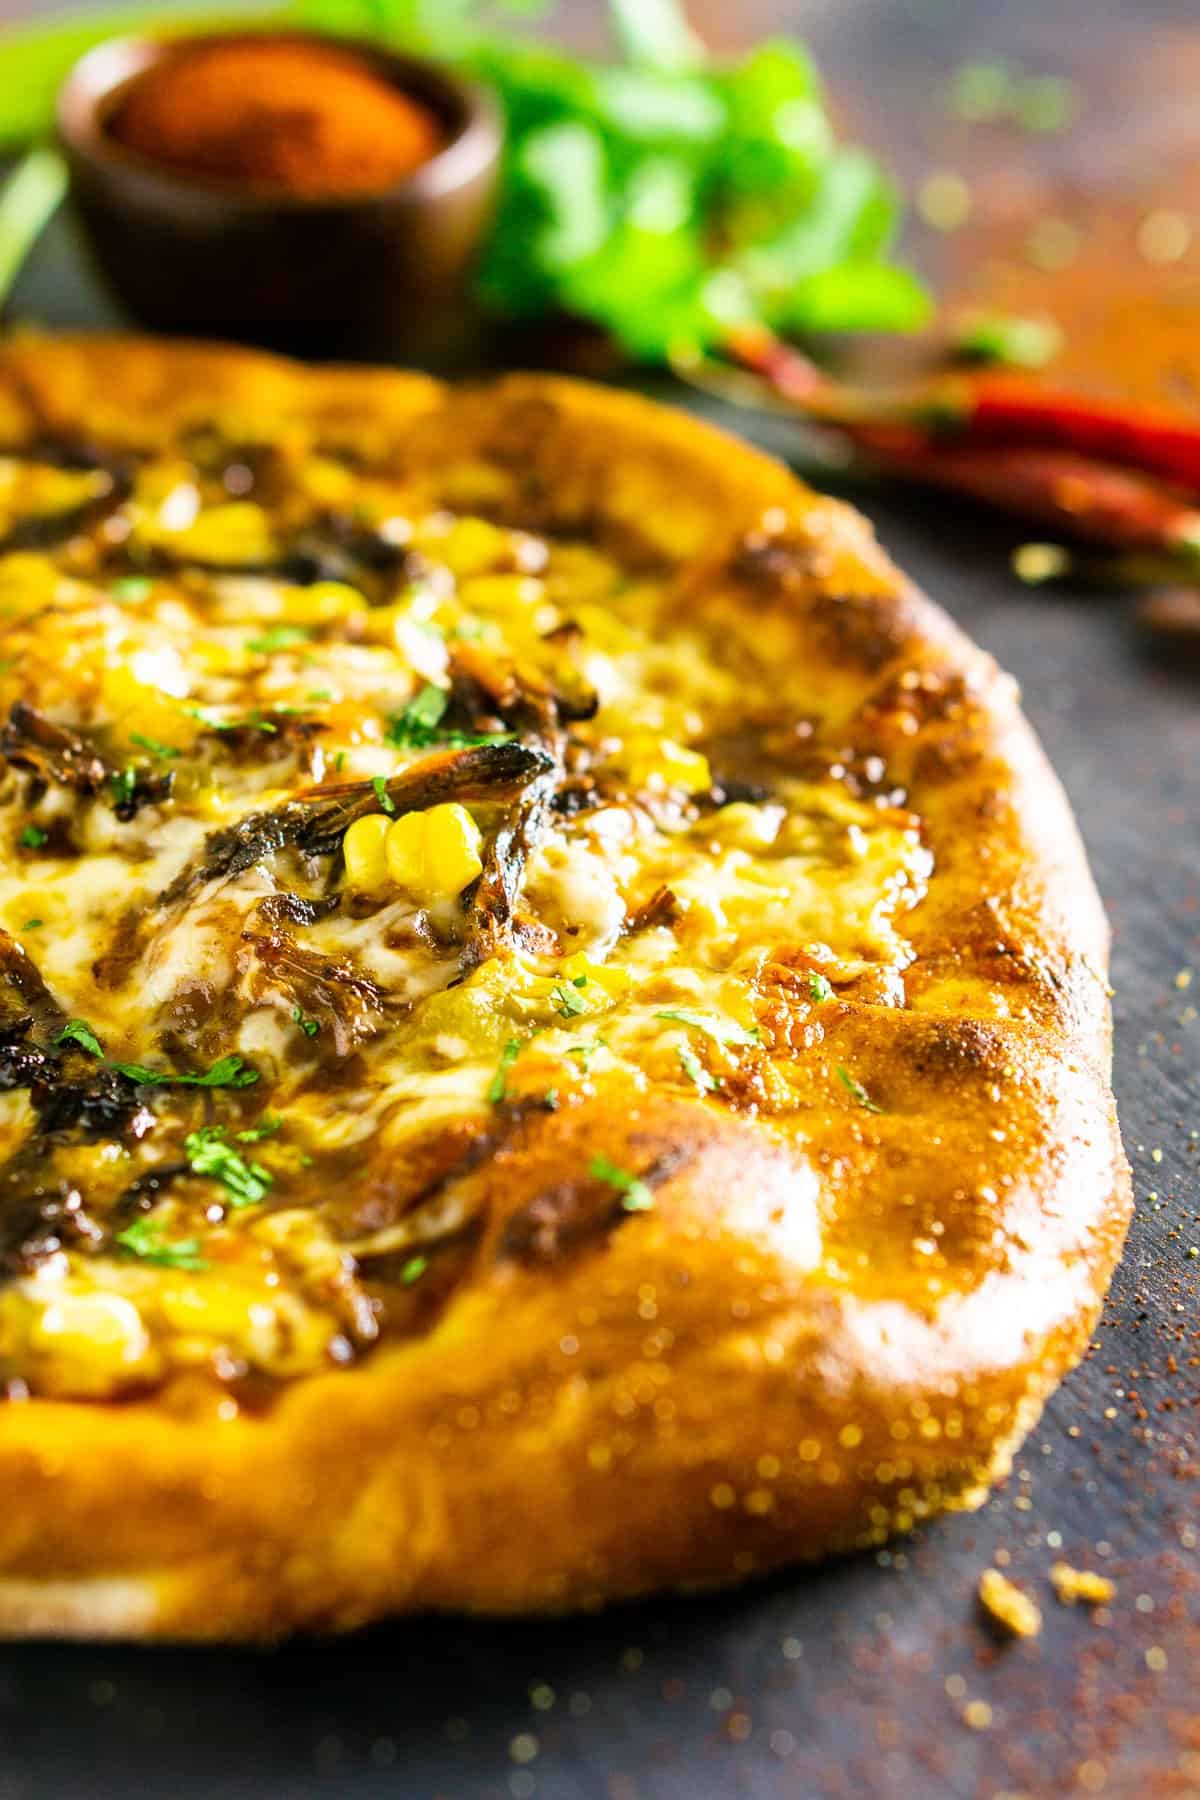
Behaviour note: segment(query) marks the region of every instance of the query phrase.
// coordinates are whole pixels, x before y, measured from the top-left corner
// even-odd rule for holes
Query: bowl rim
[[[489,91],[434,59],[404,53],[355,36],[252,24],[234,29],[134,34],[106,39],[81,56],[65,77],[56,100],[56,136],[71,160],[85,162],[111,176],[155,191],[160,199],[183,198],[193,208],[201,204],[249,218],[282,213],[296,215],[375,210],[400,203],[435,203],[483,176],[496,164],[502,147],[503,129],[498,109]],[[386,74],[405,92],[427,95],[452,118],[450,138],[429,158],[389,186],[323,194],[294,194],[283,188],[251,189],[236,183],[195,177],[122,146],[104,126],[104,110],[123,87],[192,44],[288,42],[345,49]]]

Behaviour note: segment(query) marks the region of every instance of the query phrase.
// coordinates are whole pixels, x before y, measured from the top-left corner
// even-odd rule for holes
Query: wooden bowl
[[[69,74],[58,100],[58,133],[70,167],[74,205],[94,258],[115,295],[141,325],[165,332],[243,340],[301,354],[370,357],[439,353],[469,309],[465,293],[472,263],[491,217],[503,131],[489,97],[438,65],[356,42],[289,34],[290,40],[351,49],[376,73],[428,107],[443,124],[445,144],[431,159],[385,190],[358,195],[314,198],[259,192],[187,176],[129,151],[117,141],[108,126],[131,82],[199,41],[195,36],[113,39],[87,54]],[[205,35],[205,43],[278,40],[278,33],[240,32]]]

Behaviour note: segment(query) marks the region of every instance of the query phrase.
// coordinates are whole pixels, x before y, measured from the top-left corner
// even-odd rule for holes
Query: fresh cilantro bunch
[[[755,324],[783,334],[914,328],[927,316],[927,298],[914,277],[889,259],[900,208],[895,190],[871,156],[835,142],[815,67],[801,44],[782,40],[764,43],[733,64],[712,61],[689,26],[679,0],[608,0],[616,53],[608,63],[582,60],[535,38],[496,32],[498,18],[544,10],[537,0],[285,0],[266,22],[367,38],[448,59],[495,89],[509,125],[498,213],[480,272],[480,298],[498,316],[527,323],[566,312],[603,326],[633,358],[660,361],[674,352],[719,349],[731,330]],[[77,54],[113,31],[157,23],[160,9],[136,4],[119,14],[88,13],[0,35],[0,144],[27,142],[49,127],[55,86]],[[30,157],[0,202],[0,296],[63,190],[62,162],[43,151]],[[205,0],[189,0],[190,16],[202,26]]]
[[[587,62],[533,38],[495,37],[482,27],[495,11],[469,0],[293,0],[293,10],[310,24],[369,32],[454,57],[500,96],[508,127],[498,213],[480,272],[480,294],[489,311],[527,323],[561,312],[580,316],[606,329],[632,357],[657,362],[677,349],[715,349],[733,328],[759,324],[780,333],[913,329],[927,317],[928,299],[914,276],[888,259],[900,212],[897,192],[871,156],[835,142],[816,69],[802,45],[782,40],[764,43],[733,64],[716,64],[690,29],[678,0],[609,0],[618,59]]]

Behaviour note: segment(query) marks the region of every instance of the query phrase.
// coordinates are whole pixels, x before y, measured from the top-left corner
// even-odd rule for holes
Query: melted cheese
[[[144,465],[129,502],[97,529],[93,548],[0,558],[2,693],[78,736],[115,771],[175,778],[172,792],[120,820],[111,791],[80,792],[15,752],[0,789],[0,922],[37,966],[59,1020],[85,1019],[107,1056],[192,1075],[233,1054],[258,1074],[254,1087],[145,1089],[146,1139],[82,1138],[43,1151],[80,1191],[89,1228],[28,1259],[28,1271],[0,1292],[0,1374],[45,1393],[102,1399],[200,1367],[225,1378],[253,1369],[281,1379],[348,1360],[375,1340],[378,1310],[359,1259],[416,1248],[462,1226],[449,1192],[361,1239],[337,1235],[324,1207],[374,1167],[400,1167],[446,1128],[488,1120],[502,1057],[509,1094],[585,1091],[611,1071],[719,1106],[718,1086],[756,1042],[761,969],[773,958],[801,954],[836,984],[882,967],[898,981],[911,956],[904,925],[931,872],[917,819],[778,769],[767,801],[718,807],[686,791],[741,716],[741,681],[700,628],[672,615],[667,584],[626,579],[616,562],[585,544],[552,544],[466,516],[318,455],[294,461],[292,495],[277,516],[253,499],[237,501],[180,455]],[[544,829],[526,867],[519,907],[534,935],[464,962],[470,890],[427,909],[396,886],[366,899],[342,890],[334,861],[273,847],[234,872],[204,873],[217,835],[317,787],[390,778],[439,748],[389,723],[429,684],[445,685],[465,650],[487,667],[540,690],[596,690],[599,710],[569,726],[573,760],[596,784],[596,802]],[[342,579],[305,586],[221,569],[275,558],[336,498],[421,558],[419,580],[374,575],[371,594]],[[260,1198],[244,1206],[216,1174],[176,1172],[147,1210],[114,1210],[135,1176],[188,1159],[187,1134],[216,1126],[228,1151],[262,1171]],[[105,479],[0,461],[0,514],[53,513],[103,497]],[[19,1157],[37,1143],[37,1116],[23,1094],[3,1100],[7,1151]],[[636,930],[629,924],[666,889],[671,903]],[[497,807],[475,808],[485,836],[502,823]],[[34,1033],[53,1052],[51,1018]],[[260,1101],[279,1129],[256,1127]]]

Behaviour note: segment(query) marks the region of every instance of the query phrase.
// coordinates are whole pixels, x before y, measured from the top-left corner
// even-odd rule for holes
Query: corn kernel
[[[356,820],[347,830],[342,840],[347,882],[353,888],[368,892],[381,888],[389,880],[389,866],[384,847],[392,824],[384,814],[376,813]]]
[[[207,508],[182,529],[172,530],[161,520],[147,532],[137,534],[155,540],[165,538],[173,548],[199,560],[220,565],[233,565],[271,562],[279,554],[269,518],[261,507],[251,502],[236,501]]]
[[[632,978],[625,970],[592,962],[583,952],[575,952],[562,963],[562,974],[573,984],[583,982],[579,990],[583,998],[590,998],[589,989],[598,989],[605,998],[615,1000],[623,999],[632,985]]]
[[[712,785],[712,779],[708,761],[702,754],[665,738],[633,736],[626,741],[622,758],[630,782],[637,789],[657,790],[680,789],[688,793],[699,793]]]
[[[468,811],[458,803],[446,803],[419,813],[409,813],[394,821],[386,836],[386,860],[392,878],[423,902],[456,895],[482,872],[482,834]]]

